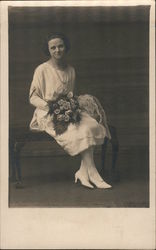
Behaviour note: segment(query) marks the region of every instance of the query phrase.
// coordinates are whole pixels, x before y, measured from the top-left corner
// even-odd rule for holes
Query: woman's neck
[[[53,67],[61,70],[65,69],[67,66],[67,64],[65,60],[56,60],[52,58],[49,59],[51,60],[49,60]]]

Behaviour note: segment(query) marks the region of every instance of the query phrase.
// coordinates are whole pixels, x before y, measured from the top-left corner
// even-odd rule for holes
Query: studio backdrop
[[[149,122],[149,6],[125,7],[10,7],[9,8],[9,114],[10,128],[15,128],[20,129],[29,126],[32,116],[34,108],[30,105],[28,100],[30,86],[35,68],[41,63],[48,59],[44,54],[42,50],[43,41],[48,34],[52,32],[64,32],[71,42],[71,50],[68,55],[69,62],[75,67],[76,73],[76,90],[77,94],[83,94],[87,93],[96,96],[100,101],[104,107],[110,124],[116,127],[120,146],[120,152],[139,146],[148,148]],[[27,149],[24,154],[32,155],[32,149]],[[39,147],[37,153],[40,154]]]

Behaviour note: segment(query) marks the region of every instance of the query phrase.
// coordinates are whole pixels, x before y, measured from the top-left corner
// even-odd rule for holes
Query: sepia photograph
[[[149,207],[149,16],[150,6],[112,7],[8,7],[9,40],[9,134],[10,172],[9,207],[29,207],[33,206],[48,207]]]
[[[155,13],[153,0],[145,1],[123,1],[119,4],[112,1],[2,1],[1,18],[1,91],[1,191],[2,210],[1,214],[2,236],[2,249],[149,249],[154,250],[155,244],[155,133],[155,54],[154,47]]]

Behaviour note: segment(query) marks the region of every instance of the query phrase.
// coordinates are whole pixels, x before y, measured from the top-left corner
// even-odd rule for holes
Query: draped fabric
[[[54,100],[61,94],[66,94],[74,91],[75,81],[75,72],[74,68],[68,65],[65,70],[61,70],[54,68],[50,61],[50,60],[38,66],[35,71],[32,83],[31,84],[29,98],[31,104],[36,107],[30,125],[30,130],[45,131],[51,136],[63,147],[65,151],[71,155],[75,155],[81,152],[91,146],[103,144],[105,137],[111,138],[109,130],[107,125],[107,121],[105,113],[102,107],[97,98],[90,95],[82,95],[78,97],[79,103],[82,110],[81,119],[80,123],[74,124],[70,124],[67,129],[64,133],[60,135],[56,135],[53,124],[52,117],[48,113],[49,110],[48,105],[48,101]]]

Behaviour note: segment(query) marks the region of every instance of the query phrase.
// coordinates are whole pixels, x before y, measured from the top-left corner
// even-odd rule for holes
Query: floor
[[[140,147],[142,148],[130,148],[119,154],[117,168],[120,174],[120,180],[111,182],[109,172],[110,172],[111,158],[109,153],[107,157],[106,180],[112,183],[112,189],[100,189],[94,188],[93,190],[86,188],[79,184],[74,184],[74,174],[80,166],[80,159],[78,156],[74,157],[70,157],[67,155],[51,157],[22,157],[21,162],[23,178],[23,188],[17,189],[14,183],[10,183],[9,202],[9,207],[119,207],[149,207],[149,178],[148,169],[149,165],[148,160],[148,152],[147,148]],[[95,157],[96,166],[100,166],[100,156],[98,153]],[[99,172],[100,168],[98,168]]]

